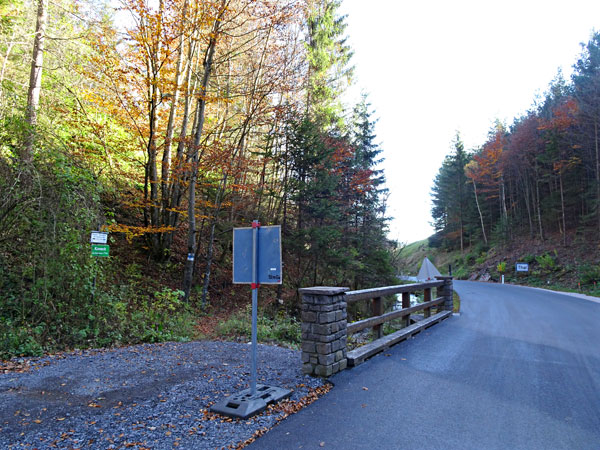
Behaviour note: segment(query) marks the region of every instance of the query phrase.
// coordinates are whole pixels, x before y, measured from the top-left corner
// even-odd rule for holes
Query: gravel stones
[[[177,447],[188,449],[211,449],[233,446],[248,439],[258,430],[272,427],[283,413],[270,411],[246,420],[228,419],[206,412],[212,403],[247,388],[250,380],[250,345],[228,342],[201,342],[152,344],[105,350],[92,350],[31,360],[28,373],[0,373],[0,448],[81,448],[92,449],[131,448],[170,449]],[[302,374],[300,352],[275,346],[258,345],[258,382],[294,390],[290,399],[295,402],[307,395],[310,389],[322,386],[326,381]]]

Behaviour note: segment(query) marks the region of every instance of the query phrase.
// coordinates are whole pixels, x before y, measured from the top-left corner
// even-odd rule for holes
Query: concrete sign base
[[[277,387],[264,385],[257,385],[256,394],[252,395],[251,389],[247,389],[222,400],[210,407],[210,411],[230,417],[245,419],[261,412],[265,410],[268,404],[277,402],[290,396],[293,391]]]

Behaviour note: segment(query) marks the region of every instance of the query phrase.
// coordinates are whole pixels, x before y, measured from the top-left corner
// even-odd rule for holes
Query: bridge
[[[340,340],[344,332],[365,326],[378,327],[391,317],[383,313],[377,295],[324,288],[302,291],[309,301],[303,305],[304,370],[311,373],[332,374],[329,379],[336,386],[329,394],[288,419],[252,444],[249,448],[408,449],[600,449],[600,304],[597,300],[519,286],[444,280],[437,288],[436,299],[430,300],[424,292],[434,286],[420,286],[427,307],[440,309],[419,322],[438,316],[436,327],[422,326],[417,337],[389,347],[376,327],[376,350],[370,355],[355,360],[356,367],[349,368],[354,350],[347,350]],[[375,316],[344,327],[347,305],[359,297],[368,298]],[[452,286],[461,296],[461,316],[448,315],[449,297]],[[400,311],[409,308],[404,301],[403,307],[393,318],[404,317]],[[314,343],[327,334],[329,342]]]
[[[343,370],[348,366],[354,366],[361,363],[367,358],[449,317],[453,310],[453,300],[452,277],[438,276],[437,280],[429,282],[352,291],[348,292],[348,288],[326,287],[316,287],[299,289],[302,296],[302,351],[303,371],[309,375],[329,376]],[[376,338],[373,342],[355,349],[347,353],[347,336],[371,328]],[[369,301],[371,317],[348,324],[347,304]],[[401,319],[405,327],[385,337],[383,325],[396,319]],[[411,295],[423,291],[423,301],[411,306]],[[411,313],[423,311],[423,320],[411,325]],[[386,297],[391,297],[392,311],[385,313],[384,301]],[[402,294],[399,310],[394,296]],[[432,288],[437,288],[437,298],[432,300]],[[437,313],[431,316],[432,308],[437,308]]]

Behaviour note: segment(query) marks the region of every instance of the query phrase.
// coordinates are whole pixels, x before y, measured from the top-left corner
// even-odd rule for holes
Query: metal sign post
[[[258,256],[258,236],[259,222],[255,219],[252,223],[252,282],[251,286],[252,298],[252,345],[251,368],[251,395],[256,395],[257,363],[257,311],[258,289],[258,278],[257,274],[258,268],[257,260]]]
[[[281,271],[281,226],[270,226],[262,227],[258,221],[254,220],[251,228],[237,228],[233,230],[233,282],[237,284],[250,284],[252,297],[252,322],[251,373],[250,388],[229,397],[211,406],[210,410],[227,416],[245,419],[263,411],[269,403],[274,403],[291,395],[291,390],[261,384],[257,384],[257,315],[258,289],[261,284],[281,284],[282,280]]]

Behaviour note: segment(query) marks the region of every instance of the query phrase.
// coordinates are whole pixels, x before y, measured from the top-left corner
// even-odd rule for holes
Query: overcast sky
[[[600,30],[600,0],[543,1],[534,0],[466,1],[344,0],[341,11],[347,15],[347,34],[355,55],[356,83],[352,95],[365,90],[379,121],[375,130],[384,151],[387,184],[390,191],[389,214],[394,216],[390,237],[408,243],[428,237],[434,232],[430,226],[430,192],[433,180],[445,155],[450,152],[453,138],[458,130],[468,150],[484,143],[488,131],[497,117],[509,126],[513,118],[526,112],[556,76],[560,67],[568,78],[581,50],[580,43],[588,41],[593,29]]]

